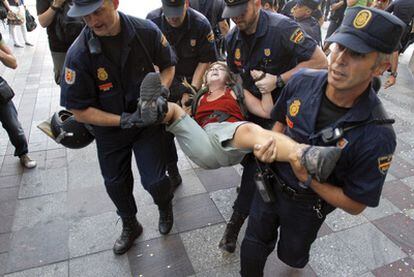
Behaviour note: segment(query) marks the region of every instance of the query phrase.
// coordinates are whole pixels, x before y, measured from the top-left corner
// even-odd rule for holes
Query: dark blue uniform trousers
[[[245,159],[242,163],[243,167],[243,171],[241,181],[240,190],[234,203],[233,209],[239,213],[243,215],[248,216],[256,189],[256,186],[254,181],[254,177],[256,173],[257,165],[252,155],[248,154]]]
[[[11,101],[4,104],[0,104],[0,120],[4,129],[7,131],[9,138],[11,142],[15,148],[14,156],[20,156],[28,153],[28,146],[24,131],[19,121],[18,120],[18,116],[17,111],[13,102]]]
[[[302,268],[308,263],[309,257],[309,251],[325,218],[319,218],[313,207],[317,202],[317,198],[314,200],[293,200],[280,191],[275,192],[276,199],[274,203],[265,203],[258,192],[255,193],[250,212],[248,224],[241,248],[241,276],[262,276],[264,268],[267,258],[274,249],[278,238],[278,230],[280,233],[277,251],[279,259],[290,266],[298,268]]]
[[[99,161],[107,192],[117,208],[119,214],[122,218],[127,217],[135,216],[137,209],[133,193],[133,185],[134,181],[131,166],[132,151],[134,153],[137,165],[141,178],[141,182],[144,187],[151,195],[155,203],[161,208],[165,208],[173,197],[171,191],[169,179],[165,176],[165,162],[163,154],[165,150],[164,139],[165,132],[163,126],[159,125],[146,128],[114,131],[114,134],[106,134],[103,139],[97,134],[97,145]]]

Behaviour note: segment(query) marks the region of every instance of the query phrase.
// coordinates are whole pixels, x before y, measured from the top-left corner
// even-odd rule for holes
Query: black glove
[[[139,105],[137,109],[134,113],[122,113],[120,123],[120,127],[123,129],[136,128],[145,127],[145,125],[141,117],[141,111],[139,107]]]

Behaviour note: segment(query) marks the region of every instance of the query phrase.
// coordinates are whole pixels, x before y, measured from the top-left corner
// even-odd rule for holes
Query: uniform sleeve
[[[153,22],[149,21],[154,29],[153,46],[153,58],[154,64],[158,66],[161,71],[171,66],[176,65],[177,61],[176,55],[174,53],[167,39],[160,30]]]
[[[38,15],[42,14],[48,9],[49,9],[51,2],[50,0],[36,0],[36,5],[37,13]]]
[[[214,34],[209,24],[203,24],[203,25],[199,27],[201,28],[200,33],[199,42],[200,46],[198,54],[199,54],[199,62],[204,63],[215,62],[217,59],[217,55],[215,41]]]
[[[378,206],[382,189],[386,176],[387,172],[392,160],[392,156],[395,150],[396,144],[395,136],[392,130],[385,127],[381,127],[380,131],[376,130],[366,131],[365,134],[375,132],[375,137],[361,141],[353,152],[353,156],[349,163],[343,189],[345,194],[352,199],[356,201],[371,207],[375,207]]]
[[[61,99],[60,104],[68,109],[85,109],[89,107],[98,106],[98,97],[97,95],[93,77],[87,69],[85,64],[88,58],[77,54],[75,51],[70,51],[66,58],[64,68],[61,79]]]
[[[295,21],[291,20],[286,20],[282,28],[284,31],[282,35],[282,43],[285,48],[292,54],[292,56],[297,58],[298,63],[305,61],[310,59],[314,52],[316,47],[317,47],[317,43],[309,36],[305,34],[305,33]]]
[[[237,68],[234,63],[234,52],[233,54],[234,49],[231,49],[231,44],[230,44],[232,32],[229,32],[225,38],[225,47],[227,54],[226,58],[226,62],[228,66],[233,73],[239,73],[239,71],[237,69]]]

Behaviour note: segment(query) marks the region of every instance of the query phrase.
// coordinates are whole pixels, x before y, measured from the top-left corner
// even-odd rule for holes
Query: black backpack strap
[[[249,113],[246,105],[245,102],[244,90],[241,84],[239,82],[232,87],[232,89],[236,95],[237,101],[239,105],[241,111],[244,118],[247,119],[249,115]]]
[[[198,103],[201,98],[204,94],[208,92],[208,89],[204,87],[199,90],[196,95],[193,96],[193,101],[191,109],[191,113],[193,117],[196,113],[198,105]]]

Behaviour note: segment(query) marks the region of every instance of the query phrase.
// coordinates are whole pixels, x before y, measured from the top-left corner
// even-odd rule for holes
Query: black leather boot
[[[159,216],[160,214],[159,221],[159,232],[164,235],[168,234],[170,231],[173,225],[173,211],[172,204],[171,202],[164,208],[159,208]]]
[[[230,220],[227,224],[225,231],[222,238],[219,243],[219,248],[230,253],[232,253],[235,251],[238,235],[243,224],[247,216],[241,214],[234,210]]]
[[[167,164],[167,171],[169,179],[171,184],[172,192],[174,192],[178,186],[182,184],[182,176],[181,178],[176,162]]]
[[[118,255],[122,255],[123,254],[129,250],[133,244],[136,238],[138,238],[141,234],[143,230],[143,229],[142,225],[138,222],[135,216],[134,217],[126,218],[122,218],[123,226],[122,232],[120,236],[115,242],[115,243],[113,247],[113,252]]]

